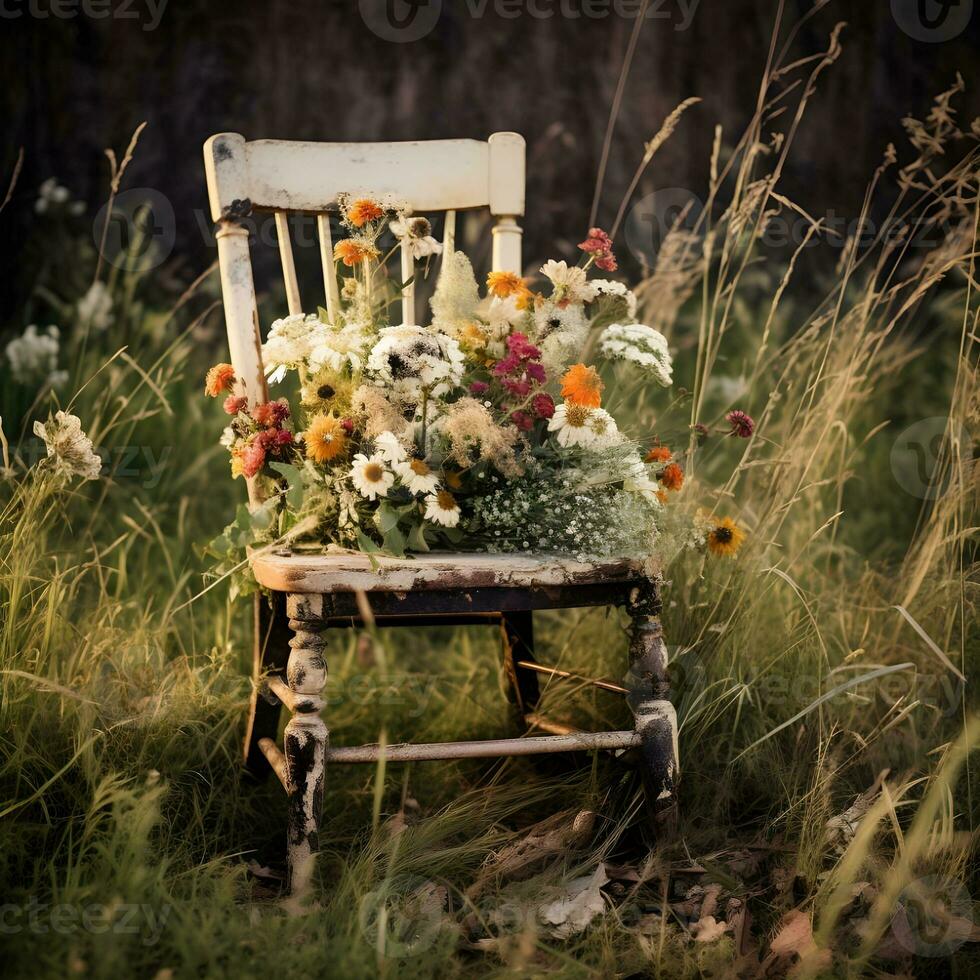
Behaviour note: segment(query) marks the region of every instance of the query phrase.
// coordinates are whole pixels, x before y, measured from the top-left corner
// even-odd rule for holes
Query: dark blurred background
[[[40,182],[53,175],[86,205],[90,224],[109,193],[105,146],[121,155],[137,123],[148,121],[122,188],[152,188],[172,205],[175,238],[169,261],[177,274],[190,277],[212,260],[200,145],[215,131],[237,131],[248,137],[354,140],[477,137],[499,130],[518,130],[528,139],[527,257],[560,254],[580,238],[587,224],[606,121],[639,3],[615,0],[430,0],[412,6],[400,0],[205,3],[200,0],[4,0],[0,29],[4,140],[0,162],[4,187],[23,146],[24,166],[2,226],[8,266],[24,256]],[[856,215],[869,177],[889,141],[902,142],[902,116],[927,114],[932,97],[976,62],[980,25],[971,1],[924,0],[925,24],[917,0],[832,0],[802,27],[793,45],[800,58],[824,49],[834,23],[846,20],[841,61],[823,75],[791,159],[783,188],[812,213]],[[598,218],[609,225],[646,141],[682,98],[701,96],[643,179],[639,194],[667,186],[703,190],[716,122],[733,143],[754,109],[778,8],[777,0],[652,0],[626,88]],[[0,289],[8,324],[25,298],[15,277],[4,276]],[[810,0],[788,0],[782,34],[813,6]],[[962,119],[976,116],[979,98],[968,76]]]

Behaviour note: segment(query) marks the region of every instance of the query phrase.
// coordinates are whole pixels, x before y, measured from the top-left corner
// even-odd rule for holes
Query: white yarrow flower
[[[354,486],[363,497],[372,501],[380,497],[385,497],[393,484],[395,478],[393,473],[385,467],[383,458],[379,455],[373,455],[369,457],[364,454],[356,454],[353,459],[353,465],[349,475]]]
[[[77,313],[82,323],[95,330],[101,332],[107,329],[113,321],[112,305],[113,306],[112,296],[106,285],[100,280],[95,280],[82,298],[77,302]]]
[[[67,372],[57,370],[60,332],[56,326],[50,325],[41,333],[36,324],[29,324],[21,336],[13,339],[6,345],[5,352],[14,380],[20,384],[31,385],[47,382],[53,386],[67,380]]]
[[[39,421],[34,423],[33,432],[45,442],[47,451],[47,464],[61,477],[68,480],[77,475],[83,480],[93,480],[99,477],[103,465],[100,457],[94,452],[92,443],[82,429],[79,417],[58,410],[53,420],[43,423]]]
[[[278,319],[271,325],[267,339],[262,348],[263,364],[269,380],[274,383],[282,380],[288,370],[295,370],[304,365],[311,352],[328,328],[319,319],[316,315],[294,314]]]
[[[599,346],[602,353],[608,357],[631,362],[645,369],[661,386],[668,387],[672,384],[672,362],[666,338],[658,331],[651,327],[640,324],[611,324],[601,335]]]
[[[307,359],[310,370],[316,372],[326,368],[339,373],[349,365],[353,372],[361,371],[371,344],[371,337],[358,327],[347,327],[337,330],[321,325],[325,329],[317,329],[311,334],[309,351]]]
[[[455,499],[448,491],[440,490],[426,498],[425,518],[444,527],[454,527],[458,525],[460,517],[459,506]]]
[[[597,297],[602,295],[621,297],[625,300],[627,307],[627,317],[632,320],[636,317],[637,299],[634,293],[623,283],[615,280],[601,279],[594,279],[589,282],[594,288]]]

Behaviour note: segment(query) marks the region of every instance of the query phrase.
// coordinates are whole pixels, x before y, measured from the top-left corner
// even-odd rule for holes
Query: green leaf
[[[368,554],[378,553],[382,549],[373,541],[362,531],[358,529],[357,534],[357,539],[360,550]]]
[[[426,552],[430,550],[427,542],[425,538],[425,528],[423,524],[415,524],[410,528],[407,538],[407,545],[411,550],[421,552]]]
[[[395,526],[390,529],[384,536],[384,550],[398,557],[404,557],[406,541],[405,535]]]
[[[281,474],[287,481],[289,487],[284,496],[287,507],[294,511],[299,511],[303,504],[305,493],[305,482],[302,469],[292,464],[276,462],[270,464],[272,469]]]
[[[378,509],[375,520],[378,528],[383,536],[387,536],[391,531],[395,529],[402,515],[387,502],[383,502]]]
[[[323,323],[328,325],[330,324],[330,320],[328,311],[322,306],[318,306],[317,310],[319,319]]]

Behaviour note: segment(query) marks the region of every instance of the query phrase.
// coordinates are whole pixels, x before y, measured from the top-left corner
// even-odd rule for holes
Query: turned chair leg
[[[266,672],[280,676],[285,672],[289,650],[290,633],[286,613],[286,596],[282,593],[274,593],[271,599],[261,594],[255,595],[254,606],[253,688],[244,745],[244,760],[246,771],[260,779],[270,774],[271,766],[259,746],[262,739],[277,739],[281,702],[267,691],[261,679]]]
[[[676,786],[678,775],[678,744],[676,712],[670,700],[670,688],[668,676],[668,656],[660,619],[661,606],[659,591],[654,583],[636,589],[631,595],[628,606],[631,618],[630,675],[628,702],[633,713],[635,729],[641,740],[640,749],[644,789],[651,830],[657,837],[669,834],[676,824],[677,814]]]
[[[289,798],[287,839],[288,889],[293,902],[302,902],[310,890],[318,842],[325,774],[325,755],[328,743],[328,730],[320,715],[324,703],[322,693],[326,680],[326,664],[323,653],[326,643],[323,634],[325,623],[322,616],[323,596],[290,594],[287,600],[289,627],[293,633],[286,674],[288,686],[292,694],[292,716],[283,733]]]
[[[501,619],[501,632],[504,669],[510,685],[511,699],[515,705],[519,721],[526,726],[527,716],[535,711],[540,695],[537,673],[518,664],[522,661],[535,662],[532,611],[502,613]]]

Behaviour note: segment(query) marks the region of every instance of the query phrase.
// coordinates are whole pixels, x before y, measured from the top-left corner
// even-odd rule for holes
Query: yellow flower
[[[576,405],[593,408],[598,408],[601,403],[601,394],[604,386],[594,367],[588,367],[583,364],[577,364],[570,367],[561,380],[561,394],[568,401]]]
[[[380,252],[376,247],[365,239],[359,238],[357,239],[345,239],[337,243],[334,249],[334,259],[342,261],[346,265],[352,267],[367,259],[380,257]]]
[[[739,549],[745,538],[745,532],[740,529],[731,518],[726,517],[712,528],[707,537],[708,548],[715,555],[733,557]]]
[[[306,456],[318,463],[325,463],[334,459],[345,451],[347,443],[347,436],[340,420],[331,414],[319,414],[313,417],[305,433]]]
[[[506,298],[512,295],[527,292],[527,288],[519,275],[511,272],[491,272],[487,278],[487,287],[490,293],[499,298]]]
[[[346,211],[347,220],[358,229],[368,222],[374,221],[383,216],[384,210],[379,204],[369,199],[357,199],[350,204]]]

